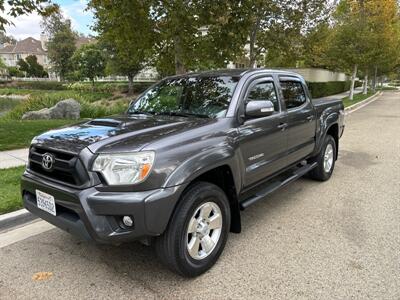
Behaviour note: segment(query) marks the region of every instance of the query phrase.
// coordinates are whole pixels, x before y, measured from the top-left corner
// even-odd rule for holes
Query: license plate
[[[43,192],[39,190],[36,190],[37,207],[55,216],[56,216],[56,209],[55,200],[53,196]]]

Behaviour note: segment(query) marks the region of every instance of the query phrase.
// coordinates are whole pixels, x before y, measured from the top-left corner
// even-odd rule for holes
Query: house
[[[8,66],[16,66],[19,59],[24,59],[30,55],[36,55],[38,63],[42,65],[47,70],[50,66],[50,62],[47,55],[47,49],[46,45],[48,41],[46,34],[41,34],[40,40],[31,37],[18,41],[14,45],[10,44],[6,44],[0,45],[0,56],[4,63]],[[95,42],[95,39],[83,36],[79,36],[76,40],[76,47],[78,48],[85,44],[91,43]]]
[[[40,40],[35,39],[31,37],[18,41],[14,45],[10,44],[5,44],[0,46],[0,56],[3,62],[8,66],[16,66],[19,59],[24,59],[30,55],[35,55],[39,64],[43,65],[46,70],[49,66],[49,61],[47,55],[47,47],[46,49],[47,37],[42,34]]]

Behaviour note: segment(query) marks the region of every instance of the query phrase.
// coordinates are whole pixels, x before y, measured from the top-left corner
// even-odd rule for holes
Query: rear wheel
[[[336,147],[336,143],[334,139],[330,134],[325,137],[324,143],[321,150],[316,159],[317,163],[317,167],[310,171],[310,177],[316,180],[323,181],[328,180],[331,176],[334,169],[336,157],[336,153],[337,149]]]
[[[204,182],[198,182],[189,187],[183,195],[164,234],[156,239],[155,244],[155,249],[158,257],[165,265],[175,272],[184,276],[191,277],[198,276],[213,266],[219,257],[223,250],[228,236],[230,225],[230,211],[228,199],[223,191],[217,186],[213,184]]]

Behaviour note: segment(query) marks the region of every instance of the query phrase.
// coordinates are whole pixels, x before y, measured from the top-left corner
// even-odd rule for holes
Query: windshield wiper
[[[169,111],[171,112],[158,112],[154,114],[159,115],[165,115],[174,116],[189,117],[194,116],[192,117],[205,118],[209,118],[209,116],[207,115],[195,113],[179,112],[173,111]]]

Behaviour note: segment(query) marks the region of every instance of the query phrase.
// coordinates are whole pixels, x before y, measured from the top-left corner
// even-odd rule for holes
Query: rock
[[[45,108],[38,111],[32,111],[25,113],[22,117],[23,120],[49,119],[80,119],[80,106],[79,102],[73,99],[67,99],[59,102],[54,106],[50,108]]]
[[[22,120],[32,120],[47,119],[51,119],[50,114],[50,109],[46,108],[36,111],[31,111],[26,113],[22,116]]]

